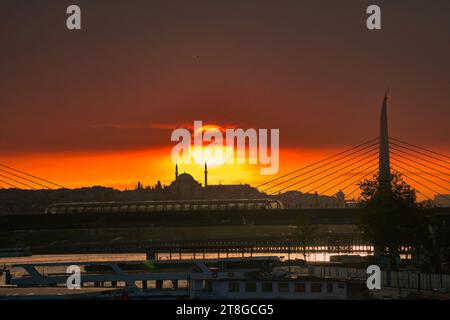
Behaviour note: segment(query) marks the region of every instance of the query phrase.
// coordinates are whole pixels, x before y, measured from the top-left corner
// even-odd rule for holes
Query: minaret
[[[391,175],[390,170],[389,145],[388,127],[387,116],[387,107],[388,99],[390,98],[388,93],[386,91],[381,110],[380,119],[380,128],[379,157],[379,178],[380,188],[384,190],[390,190]]]
[[[178,166],[176,163],[175,172],[175,181],[177,179],[178,175]]]
[[[208,176],[207,165],[205,161],[204,179],[204,183],[205,185],[203,186],[207,187],[207,174]]]

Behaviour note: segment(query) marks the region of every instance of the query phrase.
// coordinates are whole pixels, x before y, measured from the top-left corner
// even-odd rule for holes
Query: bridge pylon
[[[379,148],[379,177],[380,191],[386,191],[390,190],[391,186],[391,174],[390,163],[389,142],[388,127],[387,110],[388,102],[390,98],[389,94],[390,93],[386,92],[383,100],[380,117]]]

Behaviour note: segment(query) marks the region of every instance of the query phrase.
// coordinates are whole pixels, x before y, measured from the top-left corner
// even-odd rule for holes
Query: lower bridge
[[[93,213],[47,214],[23,215],[0,215],[0,230],[58,229],[89,228],[128,227],[164,226],[200,226],[223,225],[244,225],[248,224],[263,225],[294,225],[306,223],[313,224],[353,224],[357,222],[361,213],[360,209],[295,209],[237,210],[222,211],[203,210],[193,211],[172,211],[147,213],[135,212]]]
[[[227,245],[252,246],[256,252],[275,250],[279,252],[298,251],[301,243],[291,243],[295,237],[292,233],[296,226],[313,225],[319,229],[312,232],[314,237],[308,237],[307,250],[334,252],[352,252],[357,245],[368,245],[360,240],[361,236],[356,226],[362,211],[358,209],[277,209],[275,210],[239,210],[223,212],[198,211],[194,212],[131,213],[89,214],[31,215],[14,216],[0,215],[0,248],[27,248],[34,254],[67,253],[98,253],[143,252],[154,246],[171,247],[184,246],[220,246],[222,242]],[[448,248],[450,217],[450,208],[427,209],[442,248]]]
[[[358,224],[362,211],[356,208],[332,208],[328,209],[292,209],[240,210],[215,211],[209,210],[187,211],[175,211],[144,213],[134,212],[98,213],[45,214],[23,215],[0,215],[0,230],[62,229],[85,228],[95,228],[163,226],[201,226],[224,225],[288,225],[311,224],[330,224],[335,225],[344,224]],[[428,208],[427,214],[440,221],[449,220],[450,214],[450,208]]]
[[[161,252],[169,259],[181,257],[186,254],[190,255],[194,258],[205,258],[205,256],[212,253],[218,256],[242,255],[242,256],[260,253],[356,253],[373,253],[373,247],[366,242],[358,238],[352,237],[341,237],[340,239],[334,238],[316,238],[312,239],[306,243],[299,242],[294,239],[248,239],[244,240],[228,239],[201,241],[172,241],[153,243],[148,245],[146,251],[148,259],[156,259]],[[404,247],[405,252],[412,249]]]

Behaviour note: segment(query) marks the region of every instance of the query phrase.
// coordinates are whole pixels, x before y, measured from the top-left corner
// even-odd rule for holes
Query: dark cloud
[[[449,145],[448,122],[450,114],[450,41],[449,1],[381,1],[383,30],[371,32],[365,29],[365,9],[369,1],[170,1],[77,1],[82,9],[83,31],[70,32],[65,29],[65,7],[73,2],[6,0],[0,3],[1,68],[0,89],[0,153],[70,150],[116,150],[166,146],[170,144],[170,129],[158,129],[147,124],[188,124],[198,119],[211,124],[231,124],[244,128],[280,128],[282,147],[340,146],[356,144],[377,135],[379,106],[385,89],[389,87],[393,98],[389,113],[391,135],[419,144],[441,148]]]

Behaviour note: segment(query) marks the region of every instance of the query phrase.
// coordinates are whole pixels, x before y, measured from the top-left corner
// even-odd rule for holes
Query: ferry
[[[289,268],[282,265],[279,256],[258,257],[164,260],[85,262],[31,263],[13,265],[9,271],[11,275],[6,289],[0,288],[0,299],[120,299],[124,297],[129,299],[265,299],[347,299],[347,282],[343,280],[313,276],[308,273],[307,269],[300,267]],[[70,265],[77,265],[80,269],[80,289],[68,290],[67,285],[69,274],[65,272]]]

